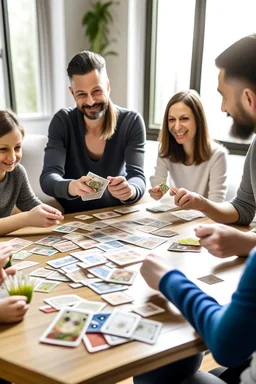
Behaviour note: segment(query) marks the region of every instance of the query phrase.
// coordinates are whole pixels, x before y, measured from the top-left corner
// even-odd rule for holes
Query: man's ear
[[[73,96],[74,98],[74,93],[72,88],[73,87],[69,86],[69,90],[70,92]]]
[[[253,90],[250,89],[250,88],[246,88],[243,90],[242,97],[242,102],[248,112],[255,113],[256,111],[256,95]]]

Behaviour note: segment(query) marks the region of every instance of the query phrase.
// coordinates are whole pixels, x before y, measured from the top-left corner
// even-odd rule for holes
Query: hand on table
[[[128,183],[128,182],[125,177],[121,176],[114,177],[110,176],[106,177],[110,182],[108,185],[108,190],[112,196],[120,200],[125,201],[129,199],[133,199],[136,195],[136,190],[134,186]]]
[[[144,260],[142,265],[140,269],[141,274],[146,282],[152,289],[159,290],[159,285],[160,281],[165,274],[170,270],[170,269],[171,268],[164,264],[164,261],[158,259],[155,255],[151,254],[149,254]]]
[[[55,208],[52,207],[46,204],[40,204],[28,212],[25,213],[27,213],[26,220],[26,226],[43,227],[47,227],[60,224],[60,220],[63,220],[64,218],[61,212]]]
[[[204,247],[213,255],[220,258],[224,258],[235,255],[240,256],[244,256],[248,255],[249,251],[254,245],[250,246],[248,241],[246,232],[243,232],[237,229],[221,224],[207,224],[205,225],[201,225],[195,228],[195,232],[196,236],[200,239],[200,244]],[[256,234],[255,236],[255,245],[256,243]],[[252,233],[249,234],[252,235]]]

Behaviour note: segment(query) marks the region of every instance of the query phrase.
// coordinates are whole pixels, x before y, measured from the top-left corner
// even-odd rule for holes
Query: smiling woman
[[[227,152],[225,148],[210,139],[207,123],[202,103],[198,94],[194,90],[180,92],[172,97],[167,104],[164,116],[163,123],[159,138],[160,144],[155,173],[150,179],[151,184],[153,188],[149,190],[151,197],[158,201],[163,195],[159,185],[166,182],[168,175],[170,178],[170,186],[178,188],[186,188],[194,192],[197,192],[213,201],[220,202],[225,201],[227,189]]]

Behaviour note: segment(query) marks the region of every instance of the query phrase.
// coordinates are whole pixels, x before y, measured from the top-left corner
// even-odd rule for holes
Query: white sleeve
[[[210,165],[209,186],[208,199],[215,202],[222,202],[226,200],[226,196],[228,184],[227,181],[227,156],[228,156],[226,148],[220,148],[215,151],[210,160]]]
[[[157,160],[155,168],[155,172],[154,175],[150,177],[150,182],[152,187],[153,187],[160,184],[161,182],[165,182],[166,184],[168,172],[168,159],[160,157],[158,153]]]

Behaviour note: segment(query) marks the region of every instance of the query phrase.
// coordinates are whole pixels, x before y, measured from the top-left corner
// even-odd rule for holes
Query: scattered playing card
[[[115,309],[108,318],[101,328],[102,333],[111,334],[111,335],[123,337],[130,338],[137,327],[141,318],[137,315],[127,312],[123,312],[117,309]]]
[[[44,306],[40,306],[39,309],[40,310],[45,313],[50,313],[57,312],[57,310],[49,305],[42,305]]]
[[[57,253],[58,253],[58,251],[46,246],[40,245],[39,245],[30,250],[30,252],[44,256],[51,256]]]
[[[47,299],[43,299],[45,303],[50,305],[56,309],[59,310],[66,306],[71,306],[76,304],[80,302],[81,300],[81,298],[79,296],[71,294],[67,294],[69,295],[64,295],[51,297]]]
[[[134,281],[135,278],[137,274],[137,271],[133,271],[126,269],[116,268],[112,268],[114,269],[110,269],[110,271],[104,278],[105,281],[121,284],[126,284],[131,285]]]
[[[22,250],[12,254],[12,259],[15,260],[23,260],[27,258],[32,255],[32,252],[26,250]]]
[[[59,236],[49,235],[51,236],[48,236],[37,241],[34,243],[41,245],[50,246],[55,243],[61,240],[62,238]]]
[[[162,327],[162,323],[159,322],[146,319],[141,319],[134,332],[132,336],[133,339],[137,340],[151,344],[155,344],[160,333]]]
[[[164,312],[166,311],[162,308],[150,302],[138,306],[132,307],[132,311],[135,312],[144,317],[147,317]]]
[[[93,216],[101,220],[117,217],[121,216],[121,215],[115,212],[111,211],[106,211],[104,212],[93,214]]]
[[[82,283],[70,283],[69,286],[74,289],[80,288],[84,286]]]
[[[64,224],[64,225],[59,226],[54,229],[54,231],[60,232],[63,233],[69,233],[73,232],[77,230],[77,227],[75,226],[69,226]]]
[[[179,211],[171,212],[171,214],[184,220],[190,221],[197,218],[205,217],[205,216],[202,212],[195,210],[177,210]]]
[[[91,311],[95,313],[98,312],[102,311],[102,310],[106,305],[106,304],[101,302],[95,301],[89,301],[84,299],[80,299],[82,300],[78,303],[74,305],[74,308],[77,308]]]
[[[97,333],[101,332],[101,328],[106,321],[110,315],[110,313],[97,313],[93,315],[91,322],[88,327],[86,331],[87,335],[89,333]]]
[[[118,208],[114,209],[114,213],[115,212],[122,214],[127,214],[139,211],[139,209],[135,207],[121,207],[123,208]]]
[[[153,235],[156,235],[162,237],[172,237],[178,235],[178,232],[173,231],[169,229],[163,228],[164,229],[159,229],[153,232]]]
[[[127,285],[110,283],[104,282],[95,282],[97,283],[93,283],[86,285],[100,295],[103,294],[124,290],[128,288]]]
[[[39,264],[39,262],[27,261],[23,261],[14,265],[17,270],[20,270],[32,267]]]
[[[40,277],[45,277],[52,273],[53,272],[44,268],[39,268],[35,270],[30,273],[31,276]]]
[[[60,268],[73,263],[77,261],[77,259],[70,255],[63,257],[54,260],[48,261],[46,263],[51,266],[55,268]]]
[[[223,281],[225,281],[221,279],[214,275],[206,275],[208,276],[204,276],[197,279],[199,280],[206,283],[210,285],[218,283]]]
[[[13,249],[12,251],[13,253],[17,252],[30,245],[34,243],[32,241],[18,238],[14,238],[8,241],[7,240],[8,245],[11,245]]]
[[[86,184],[91,188],[97,191],[89,194],[87,194],[81,197],[83,201],[85,201],[97,199],[101,198],[103,194],[109,183],[109,181],[91,172],[88,172],[87,176],[91,178]]]
[[[191,245],[184,245],[177,243],[179,242],[174,242],[168,247],[168,251],[186,252],[200,252],[202,248],[201,246]]]
[[[88,351],[88,352],[92,353],[96,352],[110,348],[110,346],[107,342],[105,338],[102,334],[94,333],[90,333],[92,334],[87,334],[83,337],[83,341],[85,346]]]
[[[40,338],[40,342],[52,344],[59,345],[74,347],[79,345],[90,322],[93,314],[77,309],[73,309],[63,308],[56,317],[44,333]]]
[[[93,216],[87,215],[83,214],[85,215],[81,214],[83,215],[79,215],[73,216],[76,218],[82,220],[87,220],[93,218]]]
[[[106,294],[101,296],[102,299],[106,301],[113,306],[118,305],[129,303],[133,301],[133,298],[122,292],[114,292],[112,293]]]
[[[54,288],[60,284],[60,282],[57,282],[44,280],[44,281],[39,282],[36,286],[34,290],[34,291],[47,293],[51,292]]]
[[[173,204],[156,204],[158,205],[151,206],[146,208],[146,210],[154,213],[165,212],[166,212],[175,208],[177,208],[177,206]]]

